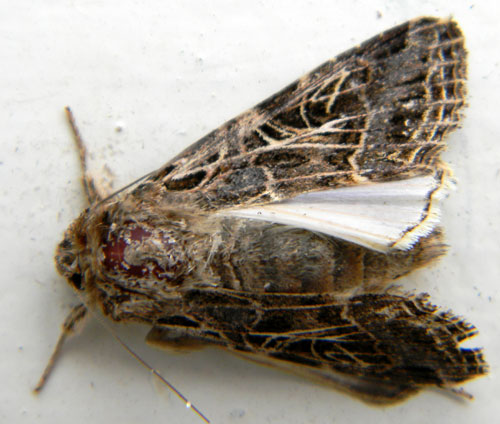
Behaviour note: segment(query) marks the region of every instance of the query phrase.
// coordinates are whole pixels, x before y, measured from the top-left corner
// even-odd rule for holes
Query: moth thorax
[[[131,280],[135,281],[139,280],[171,284],[176,282],[185,272],[187,266],[187,262],[184,251],[174,233],[156,228],[145,223],[129,221],[118,227],[115,223],[111,226],[106,239],[101,246],[101,261],[102,271],[110,276],[119,277],[123,281]]]

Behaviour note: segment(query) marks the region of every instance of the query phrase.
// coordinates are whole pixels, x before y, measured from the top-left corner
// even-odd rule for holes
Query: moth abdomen
[[[376,252],[354,243],[306,230],[273,223],[248,219],[228,218],[221,226],[221,243],[218,251],[209,264],[218,278],[222,287],[239,290],[259,292],[304,293],[344,293],[354,289],[363,290],[374,290],[382,288],[396,279],[439,258],[446,251],[442,239],[442,233],[439,228],[419,240],[411,250],[397,250],[387,253]]]

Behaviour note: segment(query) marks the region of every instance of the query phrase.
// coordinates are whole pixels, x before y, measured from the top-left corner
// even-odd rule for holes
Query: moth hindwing
[[[447,133],[458,126],[466,90],[466,52],[461,31],[453,20],[425,17],[399,25],[330,60],[255,107],[213,131],[158,170],[108,198],[97,190],[89,177],[83,179],[91,204],[68,229],[56,253],[57,269],[86,302],[79,312],[91,308],[118,322],[136,321],[152,326],[147,341],[167,347],[214,344],[265,362],[321,379],[368,401],[392,404],[427,386],[450,387],[488,372],[480,349],[460,348],[459,343],[475,334],[474,327],[452,314],[440,312],[428,302],[426,294],[410,295],[388,288],[395,279],[429,263],[444,253],[437,203],[450,186],[450,172],[439,156]],[[71,318],[65,332],[75,323]]]

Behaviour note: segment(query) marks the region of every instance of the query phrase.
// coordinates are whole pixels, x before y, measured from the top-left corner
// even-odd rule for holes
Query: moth
[[[439,311],[424,294],[409,294],[393,286],[397,279],[438,259],[446,250],[439,224],[439,201],[452,184],[451,172],[438,156],[445,147],[444,137],[459,125],[466,94],[466,53],[462,32],[454,20],[423,17],[395,27],[330,60],[276,94],[202,138],[159,169],[110,196],[100,192],[86,170],[84,147],[80,146],[89,207],[70,225],[58,247],[55,258],[57,269],[83,300],[71,313],[63,327],[63,339],[92,308],[115,322],[139,322],[151,327],[146,341],[165,347],[220,346],[260,362],[268,363],[325,381],[368,402],[392,404],[430,386],[451,388],[488,371],[480,348],[461,348],[459,343],[477,333],[474,326],[450,312]]]

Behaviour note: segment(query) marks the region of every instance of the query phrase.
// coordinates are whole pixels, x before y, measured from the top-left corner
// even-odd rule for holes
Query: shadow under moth
[[[395,403],[428,386],[450,388],[488,371],[480,348],[461,348],[458,344],[476,333],[475,327],[449,312],[442,312],[428,302],[428,294],[408,294],[393,286],[396,279],[434,261],[446,251],[439,223],[439,201],[452,184],[451,172],[439,157],[447,133],[458,127],[466,93],[466,52],[461,30],[453,20],[424,17],[401,24],[328,61],[253,108],[213,131],[157,170],[110,196],[99,190],[85,168],[85,150],[77,134],[89,206],[70,226],[56,252],[57,268],[82,299],[64,323],[61,341],[92,308],[116,322],[138,322],[151,326],[147,341],[165,347],[194,347],[207,344],[220,346],[248,357],[325,381],[372,403]],[[38,391],[49,373],[44,373]]]

